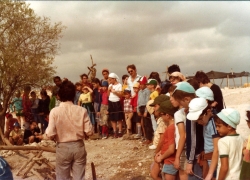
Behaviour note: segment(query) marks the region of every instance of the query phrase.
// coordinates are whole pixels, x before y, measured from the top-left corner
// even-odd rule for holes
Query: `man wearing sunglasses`
[[[134,83],[135,85],[139,80],[141,77],[141,76],[137,74],[136,66],[133,64],[127,66],[127,70],[129,74],[129,77],[127,81],[128,87],[131,91],[131,96],[133,97],[135,94],[133,90]]]

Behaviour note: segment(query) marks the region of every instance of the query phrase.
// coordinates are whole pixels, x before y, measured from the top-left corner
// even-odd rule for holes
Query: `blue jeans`
[[[197,163],[197,161],[196,159],[193,163],[193,173],[196,175],[188,175],[188,180],[199,180],[201,179],[195,176],[198,176],[202,178],[202,170],[201,166]]]

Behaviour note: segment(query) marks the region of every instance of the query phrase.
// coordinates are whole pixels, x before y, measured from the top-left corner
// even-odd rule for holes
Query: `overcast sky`
[[[198,70],[203,70],[207,72],[211,70],[217,71],[230,72],[232,67],[234,72],[250,71],[250,2],[182,2],[119,2],[111,1],[107,2],[99,1],[92,2],[88,1],[58,1],[54,2],[50,1],[30,1],[30,7],[35,10],[36,15],[50,17],[52,22],[60,22],[67,27],[63,33],[63,37],[60,41],[61,47],[59,54],[56,56],[54,64],[57,68],[57,75],[68,78],[74,82],[79,81],[79,75],[83,73],[88,73],[87,66],[91,66],[90,53],[93,57],[94,61],[97,65],[97,77],[101,77],[101,70],[106,67],[112,72],[116,73],[120,76],[127,73],[126,68],[127,64],[135,64],[140,75],[148,75],[153,71],[159,72],[162,78],[166,76],[162,73],[166,71],[166,67],[175,63],[179,65],[184,75],[192,75]]]

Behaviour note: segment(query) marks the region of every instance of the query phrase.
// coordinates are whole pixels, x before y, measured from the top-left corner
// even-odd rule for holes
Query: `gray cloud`
[[[81,73],[88,72],[87,67],[91,65],[90,54],[93,56],[95,63],[97,63],[98,76],[101,77],[101,69],[107,68],[121,76],[126,73],[126,66],[133,63],[137,66],[138,72],[142,75],[148,75],[152,71],[160,72],[163,79],[166,67],[174,63],[179,64],[184,74],[192,75],[198,70],[211,71],[209,70],[224,71],[230,71],[232,67],[234,71],[247,71],[250,67],[249,59],[250,55],[249,51],[250,41],[250,2],[140,2],[117,2],[111,1],[107,2],[99,1],[94,2],[82,1],[46,1],[42,2],[38,1],[30,1],[31,6],[39,16],[45,16],[50,17],[52,22],[56,22],[61,21],[67,28],[64,33],[64,37],[60,40],[61,44],[60,54],[56,56],[54,65],[58,67],[57,69],[58,75],[77,81]]]

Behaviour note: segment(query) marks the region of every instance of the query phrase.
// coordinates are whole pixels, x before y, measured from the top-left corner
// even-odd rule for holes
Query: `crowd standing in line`
[[[67,79],[63,80],[57,76],[53,78],[55,85],[52,90],[51,98],[43,88],[40,92],[40,99],[37,98],[37,94],[28,86],[24,88],[23,97],[18,90],[10,108],[10,112],[15,112],[17,119],[13,118],[11,113],[6,113],[6,128],[5,135],[13,145],[21,145],[40,141],[45,133],[48,137],[57,141],[57,177],[64,179],[70,176],[70,170],[73,166],[73,179],[80,179],[84,177],[86,162],[86,152],[83,140],[94,133],[98,133],[102,139],[113,138],[120,138],[125,134],[139,140],[142,144],[147,146],[155,152],[150,171],[152,179],[181,180],[215,179],[222,180],[245,180],[250,179],[250,135],[247,143],[235,130],[240,121],[240,116],[237,110],[225,107],[221,90],[218,85],[211,83],[205,72],[197,71],[193,79],[187,80],[180,70],[179,66],[175,64],[168,68],[169,79],[162,82],[157,72],[152,72],[148,77],[137,75],[137,67],[133,64],[126,67],[128,74],[122,75],[122,82],[116,74],[106,69],[102,70],[103,79],[94,78],[90,83],[87,73],[80,75],[81,81],[74,84]],[[250,129],[250,107],[246,112],[247,123]],[[69,129],[66,134],[64,129]],[[25,130],[23,135],[21,128]],[[65,154],[65,150],[71,151]],[[59,157],[67,157],[67,159]]]

